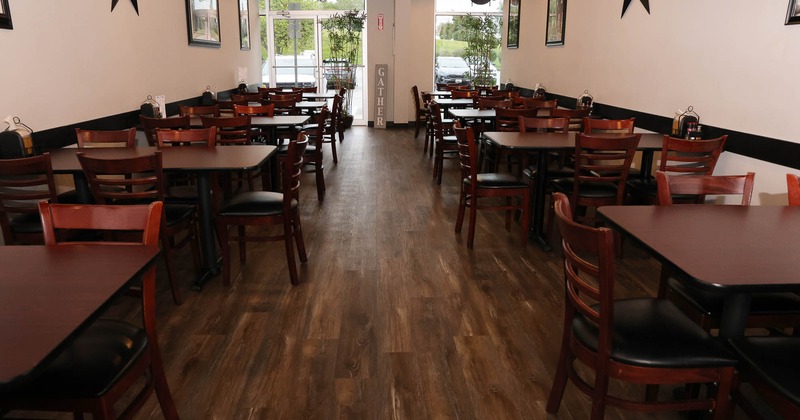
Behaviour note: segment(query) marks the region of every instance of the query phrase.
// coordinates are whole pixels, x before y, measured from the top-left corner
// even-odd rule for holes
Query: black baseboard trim
[[[77,143],[75,128],[95,130],[119,130],[139,126],[140,110],[131,111],[76,123],[70,125],[33,132],[32,137],[35,150],[40,153]],[[167,103],[166,108],[167,115],[178,115],[180,106],[193,106],[201,104],[201,95],[183,100]],[[220,98],[228,97],[236,89],[232,89],[218,93]]]
[[[724,150],[737,154],[795,169],[800,169],[800,144],[788,141],[703,124],[703,138],[715,138],[724,135],[729,135]],[[637,127],[647,130],[660,133],[671,133],[673,118],[671,118],[642,112],[601,103],[595,102],[593,108],[593,114],[608,119],[620,119],[635,118]],[[548,99],[558,99],[558,105],[574,109],[577,103],[577,98],[548,93]],[[521,91],[533,92],[528,89],[520,88]]]

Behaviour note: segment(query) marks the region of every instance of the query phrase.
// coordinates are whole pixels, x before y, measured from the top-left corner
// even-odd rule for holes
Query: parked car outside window
[[[467,75],[470,70],[466,62],[462,57],[441,56],[436,58],[436,83],[459,83],[470,82],[470,78]]]

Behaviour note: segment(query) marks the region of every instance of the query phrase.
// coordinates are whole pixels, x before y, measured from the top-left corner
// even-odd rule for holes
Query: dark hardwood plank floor
[[[431,180],[432,159],[422,153],[422,138],[414,140],[412,129],[379,130],[355,126],[339,146],[339,165],[333,165],[327,152],[325,174],[328,191],[324,202],[317,202],[313,174],[304,175],[301,202],[302,223],[310,262],[301,266],[301,285],[291,287],[282,243],[248,244],[248,262],[241,268],[234,252],[234,285],[226,288],[214,277],[199,294],[188,290],[193,272],[189,253],[181,254],[185,303],[175,307],[165,282],[161,283],[158,307],[161,346],[174,399],[184,419],[543,419],[561,337],[563,294],[559,253],[543,251],[533,243],[522,249],[516,222],[509,233],[504,230],[502,213],[479,213],[474,251],[466,249],[466,225],[462,236],[453,233],[459,189],[457,161],[446,161],[442,186]],[[654,295],[659,265],[645,253],[627,242],[619,268],[618,297]],[[587,419],[591,402],[569,384],[559,414],[550,418]],[[679,419],[677,414],[646,415],[608,408],[607,419]],[[153,395],[136,419],[163,418]],[[618,392],[643,394],[643,389],[614,387]]]

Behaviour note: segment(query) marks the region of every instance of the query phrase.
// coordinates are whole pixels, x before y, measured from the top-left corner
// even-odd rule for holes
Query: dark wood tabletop
[[[800,236],[800,207],[715,205],[674,205],[670,206],[616,206],[600,207],[599,212],[611,227],[640,242],[664,263],[671,265],[681,278],[693,281],[697,286],[715,289],[726,296],[721,323],[720,335],[729,337],[743,334],[749,300],[749,293],[761,291],[800,291],[800,259],[796,259]]]
[[[63,148],[50,151],[53,169],[55,173],[73,173],[82,171],[75,153],[82,152],[89,156],[94,156],[104,158],[121,158],[148,155],[159,149],[162,153],[163,167],[165,171],[194,171],[198,172],[219,171],[252,170],[262,165],[276,150],[276,146],[256,145],[243,145],[208,148],[200,146],[184,147],[168,147],[160,148],[147,146],[132,148],[93,148],[89,149]]]
[[[483,132],[483,137],[496,146],[502,148],[519,151],[552,151],[574,149],[576,136],[579,133],[546,133],[494,132]],[[537,157],[537,167],[535,183],[536,187],[532,202],[533,210],[531,214],[533,219],[530,224],[532,236],[544,250],[550,250],[551,246],[544,234],[544,213],[547,176],[547,153],[539,153]],[[653,153],[657,150],[661,150],[663,142],[663,135],[655,133],[642,133],[638,146],[638,150],[642,151],[640,177],[649,176],[653,160]],[[619,137],[625,134],[597,134],[593,136],[610,137]]]
[[[486,132],[482,135],[491,142],[498,146],[503,148],[529,150],[533,151],[545,149],[548,150],[571,149],[575,147],[575,139],[576,133],[572,132],[568,133],[531,133],[509,132]],[[638,150],[661,150],[663,142],[664,135],[656,133],[641,133],[641,138],[638,146]],[[624,134],[593,134],[593,136],[604,137],[617,137]]]
[[[73,245],[56,247],[36,246],[0,246],[0,264],[4,268],[0,272],[0,356],[0,383],[8,383],[31,372],[44,361],[48,360],[77,333],[99,315],[113,297],[141,274],[159,255],[158,247],[138,245]]]

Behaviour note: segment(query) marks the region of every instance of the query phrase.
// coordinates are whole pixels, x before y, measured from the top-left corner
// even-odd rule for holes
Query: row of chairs
[[[116,319],[102,318],[94,322],[76,337],[30,381],[11,384],[0,389],[0,410],[71,411],[75,418],[83,418],[83,412],[89,412],[96,419],[132,418],[155,390],[164,417],[171,420],[179,418],[167,381],[158,343],[155,306],[155,266],[151,266],[142,276],[141,286],[130,289],[128,294],[140,300],[142,319],[141,326]],[[163,183],[160,151],[151,155],[117,160],[95,159],[82,154],[78,155],[96,200],[114,204],[86,205],[69,205],[39,201],[37,206],[42,224],[42,235],[47,246],[70,246],[76,244],[115,242],[122,241],[129,244],[155,245],[165,224],[166,209],[159,186]],[[285,241],[293,285],[297,283],[293,249],[296,245],[302,263],[307,261],[298,212],[299,186],[304,154],[309,142],[304,132],[287,146],[282,194],[263,191],[252,191],[238,195],[219,207],[216,222],[222,248],[225,285],[230,284],[230,241],[240,241],[240,261],[245,262],[244,243],[257,238],[245,235],[245,226],[284,225],[284,234],[260,239]],[[47,154],[10,162],[16,166],[24,159],[49,167]],[[75,242],[75,232],[92,232],[91,239]],[[239,235],[229,236],[230,226],[237,226]],[[117,402],[127,403],[120,413],[116,412]],[[137,389],[133,400],[126,397],[131,389]],[[138,175],[105,177],[112,174]],[[154,199],[149,205],[137,204]]]

